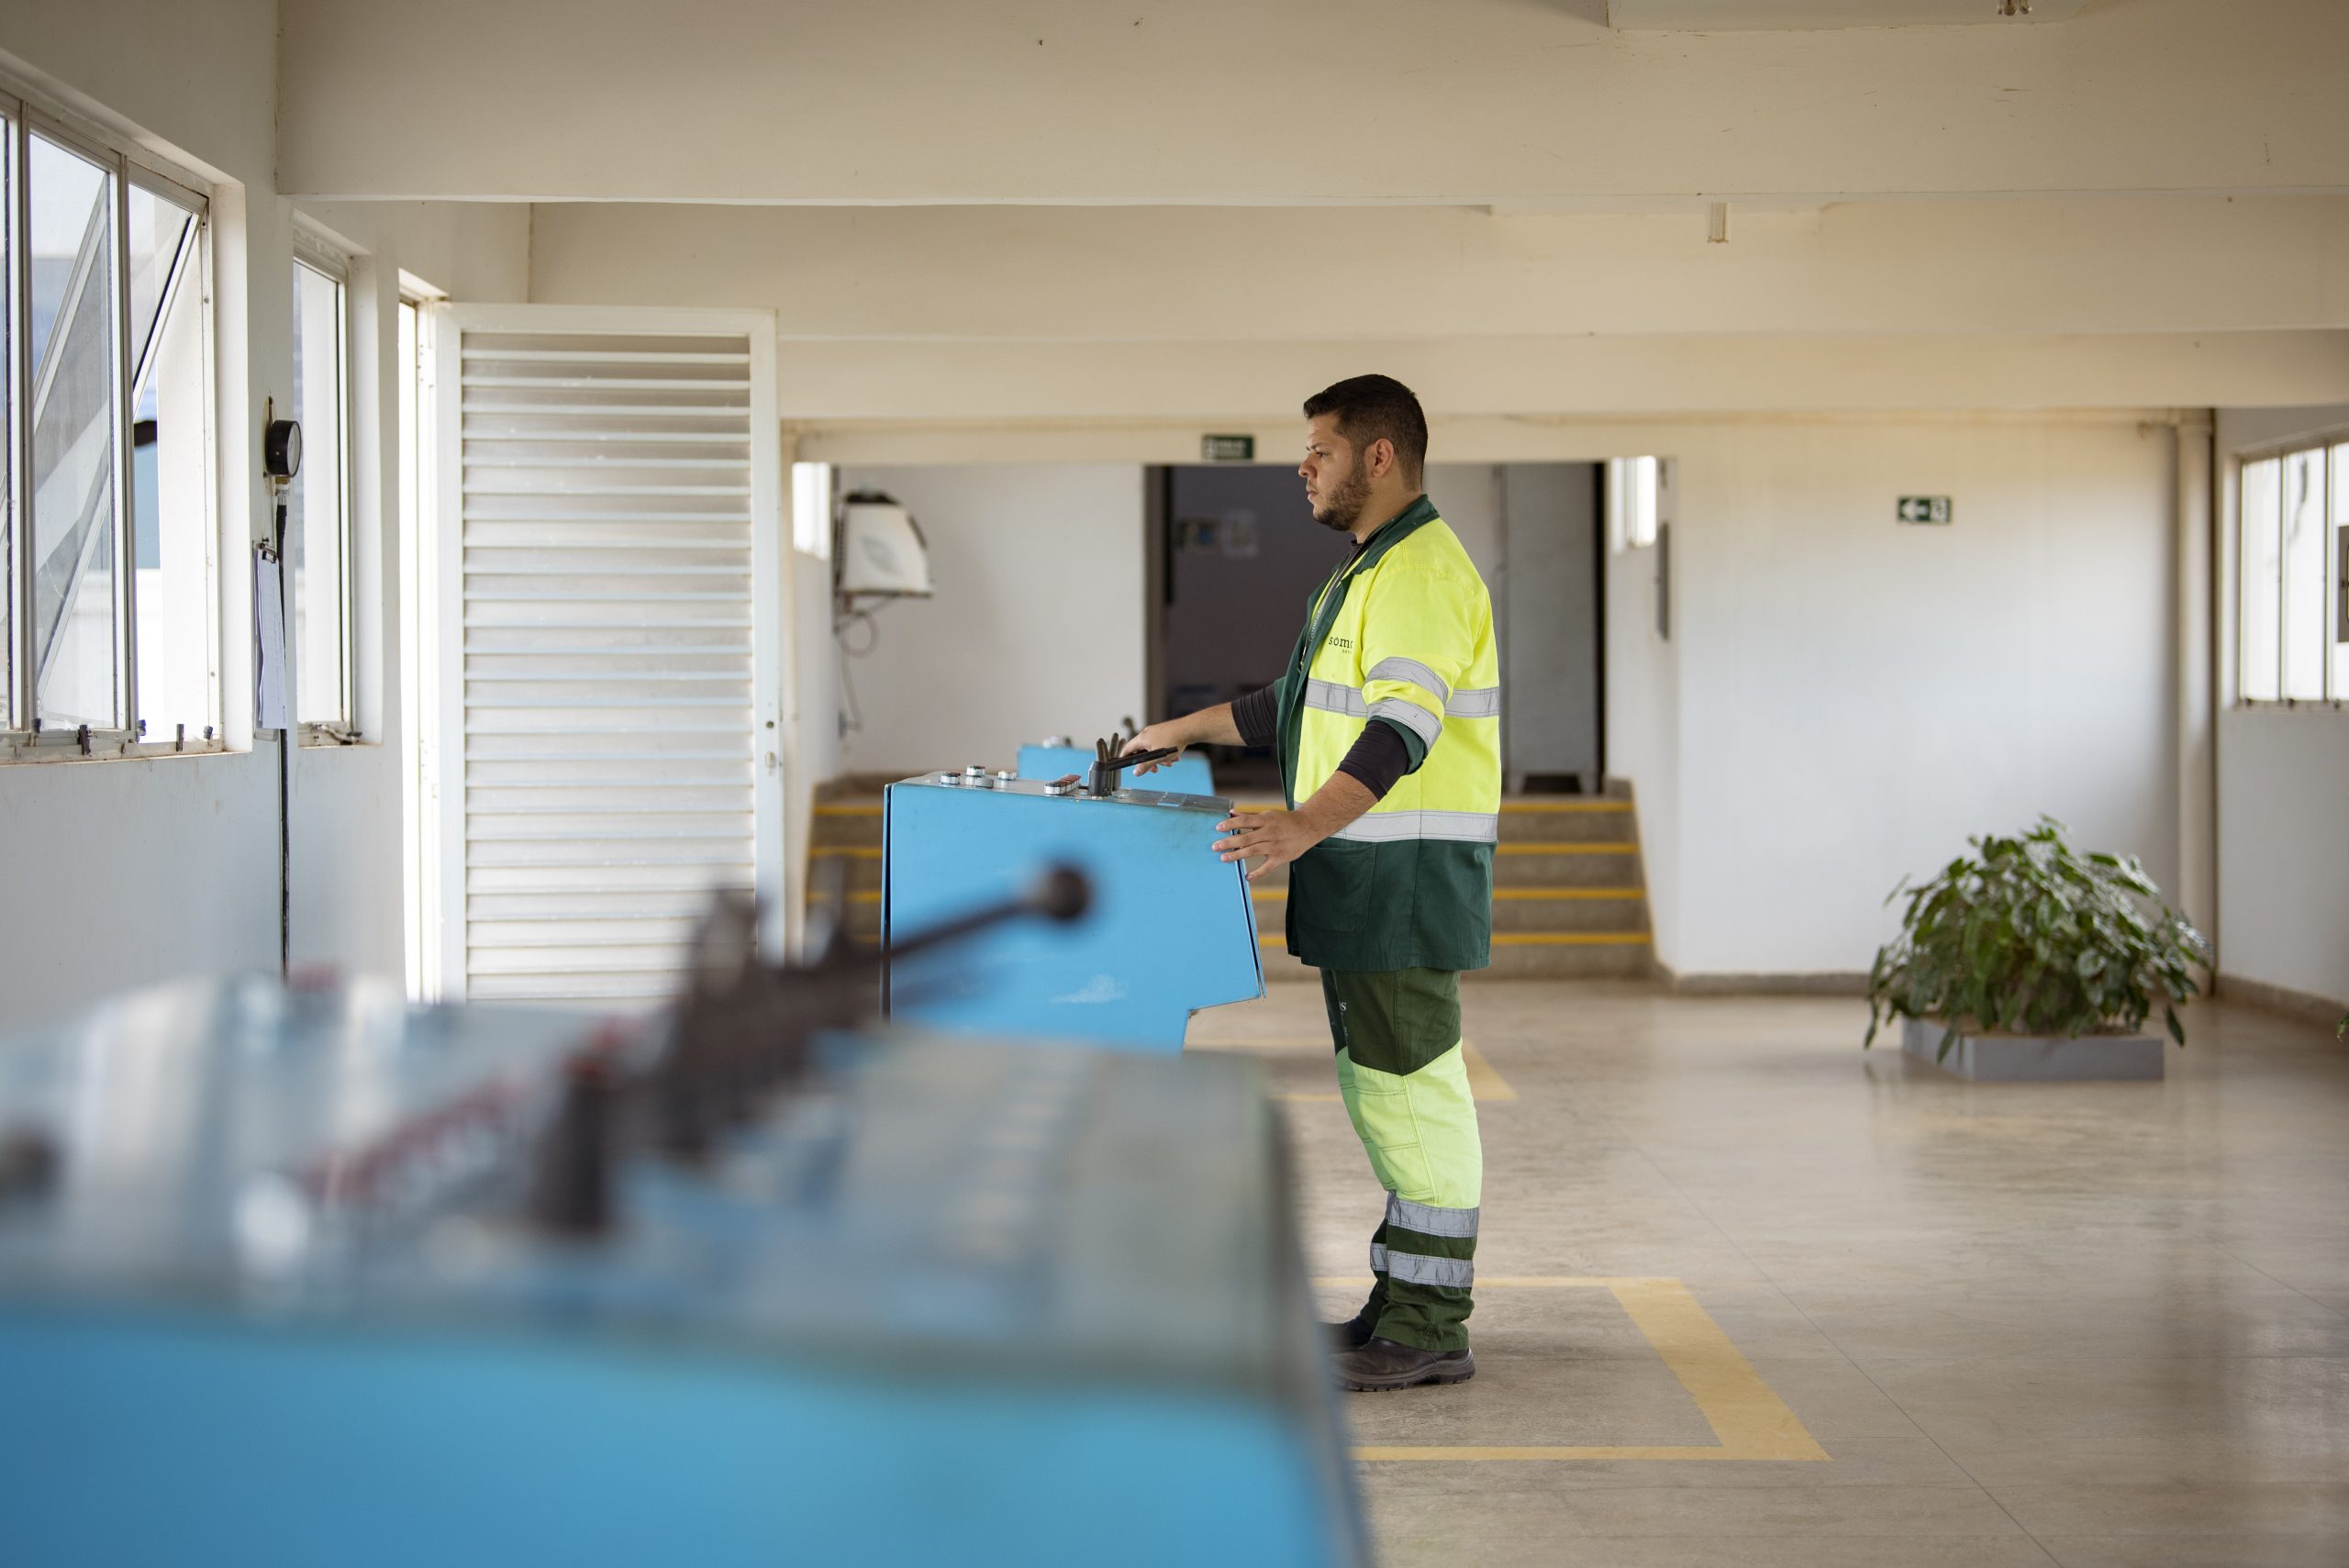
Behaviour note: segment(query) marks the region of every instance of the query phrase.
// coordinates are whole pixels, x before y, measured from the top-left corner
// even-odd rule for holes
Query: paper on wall
[[[282,559],[265,546],[256,546],[254,561],[256,728],[284,730],[289,728],[289,702],[286,675],[286,645],[282,584]]]

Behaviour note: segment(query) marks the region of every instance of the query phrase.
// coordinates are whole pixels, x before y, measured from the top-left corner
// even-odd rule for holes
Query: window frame
[[[299,745],[317,747],[349,746],[363,741],[358,722],[357,619],[359,601],[351,431],[354,395],[351,306],[358,257],[300,220],[294,227],[289,281],[299,276],[293,269],[306,267],[336,284],[336,425],[334,441],[338,465],[337,527],[340,596],[337,718],[296,719]],[[316,434],[305,424],[302,434],[305,453],[319,450]],[[296,714],[302,702],[299,652],[295,655]],[[289,614],[289,636],[295,622]]]
[[[0,717],[0,765],[225,753],[219,604],[220,576],[215,399],[217,395],[212,212],[208,195],[178,171],[141,154],[95,127],[20,91],[0,77],[0,135],[6,135],[9,183],[4,220],[11,238],[5,277],[6,319],[8,501],[13,512],[7,543],[8,708]],[[111,182],[110,225],[115,272],[111,320],[115,385],[114,480],[115,611],[123,723],[119,728],[52,728],[40,721],[30,594],[35,500],[29,479],[32,442],[25,392],[32,383],[29,152],[35,135],[104,168]],[[206,542],[204,595],[207,639],[207,722],[201,736],[143,737],[139,708],[134,426],[136,416],[130,342],[129,195],[134,185],[190,213],[195,224],[192,241],[166,278],[158,301],[158,328],[184,288],[195,286],[201,361],[197,446],[203,462],[201,532]]]
[[[2334,503],[2342,488],[2334,472],[2342,448],[2349,446],[2349,426],[2235,452],[2232,484],[2232,539],[2229,541],[2232,569],[2232,604],[2234,678],[2232,706],[2257,710],[2323,709],[2336,712],[2349,706],[2349,678],[2343,678],[2338,631],[2349,617],[2340,596],[2344,593],[2343,530],[2349,528],[2349,517],[2337,514]],[[2277,462],[2279,528],[2286,460],[2310,451],[2320,458],[2317,484],[2321,498],[2323,554],[2320,573],[2323,587],[2323,695],[2312,697],[2288,695],[2292,630],[2290,557],[2279,531],[2277,600],[2274,606],[2277,643],[2277,692],[2274,696],[2247,695],[2242,673],[2247,668],[2251,623],[2243,609],[2251,583],[2248,556],[2249,531],[2243,506],[2245,471],[2255,463]]]

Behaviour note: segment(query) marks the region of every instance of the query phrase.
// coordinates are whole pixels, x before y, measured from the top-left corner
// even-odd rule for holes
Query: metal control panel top
[[[1230,814],[1234,804],[1227,798],[1124,786],[1104,795],[1092,795],[1080,787],[1067,787],[1058,781],[1016,777],[1005,772],[968,768],[959,771],[943,771],[903,780],[896,788],[985,789],[1002,795],[1082,801],[1097,805],[1105,802],[1170,808],[1211,814],[1218,820]]]

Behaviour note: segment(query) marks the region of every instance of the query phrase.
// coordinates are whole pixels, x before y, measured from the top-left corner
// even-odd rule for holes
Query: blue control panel
[[[377,1568],[559,1562],[570,1567],[855,1565],[1354,1564],[1364,1553],[1264,1094],[1247,1062],[854,1033],[827,1037],[818,1067],[688,1159],[624,1140],[611,1146],[611,1216],[593,1235],[551,1233],[528,1196],[581,1062],[629,1060],[657,1047],[662,1018],[622,1026],[555,1012],[412,1006],[370,986],[296,994],[254,981],[174,986],[0,1048],[0,1559],[29,1564]]]
[[[1223,862],[1211,848],[1231,803],[1219,798],[1130,788],[1097,797],[1035,782],[936,773],[891,784],[885,796],[884,933],[920,929],[1014,895],[1040,863],[1072,865],[1091,883],[1094,901],[1085,919],[1068,926],[1007,926],[939,957],[890,963],[885,979],[891,1016],[937,1029],[994,1036],[1084,1041],[1119,1049],[1176,1053],[1194,1010],[1262,996],[1264,978],[1252,902],[1241,864]]]
[[[1095,760],[1092,752],[1077,748],[1023,743],[1019,750],[1018,776],[1022,779],[1047,782],[1072,774],[1084,777]],[[1212,770],[1206,756],[1190,751],[1136,781],[1162,792],[1209,796],[1214,795]]]

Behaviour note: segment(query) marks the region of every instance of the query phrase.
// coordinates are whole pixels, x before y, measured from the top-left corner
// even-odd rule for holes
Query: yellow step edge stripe
[[[870,817],[882,815],[884,807],[879,804],[819,804],[814,806],[814,815],[820,817]]]
[[[1586,946],[1647,945],[1652,938],[1647,932],[1531,932],[1506,931],[1492,933],[1491,941],[1495,946]]]
[[[812,857],[843,857],[863,859],[880,859],[883,854],[883,847],[876,845],[856,845],[834,846],[818,845],[810,848],[809,852]]]
[[[1631,802],[1612,800],[1560,801],[1504,800],[1497,809],[1505,813],[1578,812],[1615,814],[1629,813],[1634,808]]]
[[[1640,847],[1636,841],[1620,842],[1503,842],[1495,846],[1497,852],[1504,855],[1547,854],[1634,854]]]

